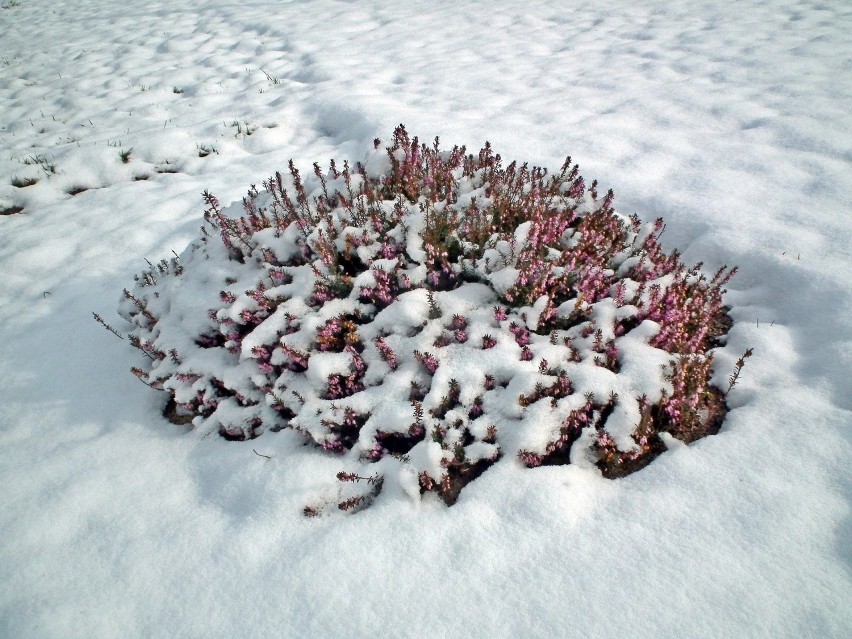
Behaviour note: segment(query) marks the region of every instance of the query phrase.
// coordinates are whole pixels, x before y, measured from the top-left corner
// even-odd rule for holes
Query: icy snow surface
[[[0,22],[0,211],[24,210],[0,219],[0,637],[516,637],[842,637],[852,635],[852,523],[849,506],[852,411],[852,107],[852,4],[838,0],[541,2],[146,2],[3,0]],[[754,347],[721,434],[667,452],[640,473],[612,482],[575,465],[527,470],[518,463],[499,463],[463,491],[456,506],[396,493],[357,515],[304,519],[301,508],[322,495],[338,466],[284,432],[241,444],[189,434],[160,417],[161,398],[129,374],[139,355],[91,320],[94,310],[121,331],[127,328],[114,314],[118,295],[145,263],[181,251],[199,232],[204,188],[228,203],[293,158],[303,169],[332,157],[358,160],[375,136],[386,139],[399,121],[421,137],[477,147],[487,138],[502,155],[556,168],[570,152],[586,176],[616,190],[616,209],[669,223],[663,242],[711,272],[724,263],[741,267],[727,297],[736,323],[728,339],[735,353]],[[717,377],[723,381],[734,361],[718,358]]]

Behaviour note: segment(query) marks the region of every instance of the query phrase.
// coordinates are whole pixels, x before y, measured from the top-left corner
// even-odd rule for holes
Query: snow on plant
[[[477,154],[422,144],[400,125],[386,151],[377,139],[364,164],[318,166],[306,180],[293,164],[248,193],[240,206],[225,210],[208,192],[202,234],[182,255],[159,263],[138,277],[134,289],[125,291],[120,313],[134,324],[130,341],[147,357],[147,365],[132,370],[144,383],[169,393],[168,417],[237,441],[254,438],[269,430],[294,429],[320,449],[341,456],[340,482],[360,489],[339,503],[340,509],[353,511],[370,504],[390,478],[414,497],[431,490],[451,505],[465,485],[503,457],[530,467],[569,463],[598,467],[606,477],[618,477],[643,467],[665,449],[660,432],[690,442],[718,430],[726,410],[723,393],[710,384],[713,353],[730,324],[721,295],[734,270],[723,268],[710,278],[660,247],[663,220],[648,224],[614,213],[612,191],[599,198],[596,182],[588,187],[569,157],[557,173],[515,162],[506,165],[487,143]],[[322,508],[309,505],[305,514],[317,514]]]

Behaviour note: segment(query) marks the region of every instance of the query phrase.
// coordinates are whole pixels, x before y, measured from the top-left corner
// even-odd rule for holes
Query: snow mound
[[[659,246],[663,220],[648,224],[615,213],[612,191],[599,198],[596,182],[588,187],[569,157],[558,172],[502,160],[488,144],[476,154],[421,143],[399,125],[387,150],[378,139],[363,163],[319,166],[305,180],[291,161],[287,175],[277,173],[236,205],[224,209],[209,192],[202,235],[182,253],[151,267],[124,295],[119,312],[134,325],[130,340],[147,358],[147,366],[131,369],[144,383],[169,395],[165,413],[172,421],[238,441],[268,432],[294,428],[320,449],[340,456],[346,467],[337,477],[353,488],[338,508],[353,512],[371,503],[390,480],[414,498],[431,491],[452,505],[464,486],[502,458],[534,466],[571,463],[617,478],[644,467],[666,448],[672,437],[688,443],[718,430],[727,410],[723,392],[710,384],[713,355],[730,327],[722,289],[735,271],[724,268],[709,278]],[[305,514],[318,515],[323,507],[308,505]]]

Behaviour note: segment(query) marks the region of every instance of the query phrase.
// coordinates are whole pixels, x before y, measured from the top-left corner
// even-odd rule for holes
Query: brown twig
[[[93,312],[94,319],[106,329],[112,333],[116,336],[123,340],[124,338],[118,331],[104,321],[98,314]]]

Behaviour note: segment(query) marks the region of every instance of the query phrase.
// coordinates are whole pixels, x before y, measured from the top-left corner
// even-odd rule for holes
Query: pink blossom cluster
[[[556,377],[550,386],[544,386],[541,382],[537,383],[533,392],[528,394],[521,394],[518,399],[518,403],[523,406],[529,406],[544,398],[550,398],[552,404],[555,406],[559,400],[572,394],[573,390],[568,374],[563,368],[557,371],[548,370],[547,373],[550,377]],[[546,361],[543,361],[546,367]]]
[[[353,347],[360,344],[360,338],[357,331],[356,317],[338,316],[327,320],[325,324],[316,331],[314,340],[319,351],[323,352],[327,351],[340,352],[347,346]]]
[[[600,420],[601,414],[600,408],[596,405],[592,397],[588,397],[582,407],[571,412],[561,425],[557,438],[549,443],[542,454],[524,450],[519,451],[519,457],[522,462],[529,467],[535,467],[543,465],[552,465],[568,463],[571,448],[581,434],[584,428],[595,427]]]
[[[325,392],[325,397],[330,400],[345,398],[365,389],[362,380],[366,371],[366,364],[358,351],[352,345],[347,345],[344,350],[351,356],[350,372],[346,375],[342,374],[333,374],[328,377],[327,388]]]
[[[728,283],[735,273],[737,269],[720,268],[709,282],[699,272],[697,266],[688,271],[681,265],[675,270],[674,282],[663,291],[659,285],[651,285],[649,292],[649,298],[643,309],[643,317],[658,322],[661,327],[660,331],[651,343],[670,352],[695,354],[706,351],[713,332],[719,328],[715,324],[720,321],[724,313],[722,297],[724,285]]]
[[[581,439],[606,477],[635,471],[664,450],[662,431],[689,442],[717,430],[726,410],[724,395],[711,384],[713,353],[731,324],[722,297],[734,271],[721,267],[711,279],[661,248],[662,220],[647,224],[614,213],[612,190],[600,198],[596,181],[588,186],[569,157],[557,172],[514,162],[505,165],[488,143],[477,153],[420,143],[400,125],[383,153],[379,141],[365,163],[318,165],[304,179],[294,164],[249,191],[235,213],[206,192],[203,235],[181,256],[153,265],[122,298],[121,312],[134,326],[129,342],[146,357],[146,366],[131,369],[142,382],[169,395],[167,416],[216,429],[227,439],[251,439],[269,431],[293,428],[321,449],[339,454],[349,463],[367,465],[391,456],[414,467],[421,490],[453,503],[462,488],[500,458],[518,459],[527,466],[569,463],[571,450]],[[627,391],[620,370],[637,349],[624,347],[638,339],[673,362],[665,373],[649,371],[660,392],[649,399]],[[538,445],[504,452],[499,435],[503,428],[545,430],[531,439]],[[628,436],[614,430],[616,412],[642,416]],[[340,501],[350,513],[377,496],[372,491]],[[588,379],[603,380],[606,402],[586,396]],[[544,420],[541,424],[525,417],[532,410]],[[372,473],[346,471],[358,479]],[[634,445],[621,451],[615,441]]]
[[[319,443],[324,450],[340,454],[351,448],[358,436],[358,434],[366,419],[366,417],[351,409],[348,408],[343,410],[343,417],[341,421],[337,421],[329,419],[324,421],[327,431],[326,438]]]
[[[395,275],[380,268],[376,268],[371,271],[376,284],[369,286],[362,286],[360,289],[360,300],[366,303],[375,305],[378,308],[386,307],[392,303],[401,290],[408,288],[405,281],[402,286],[397,282]]]

